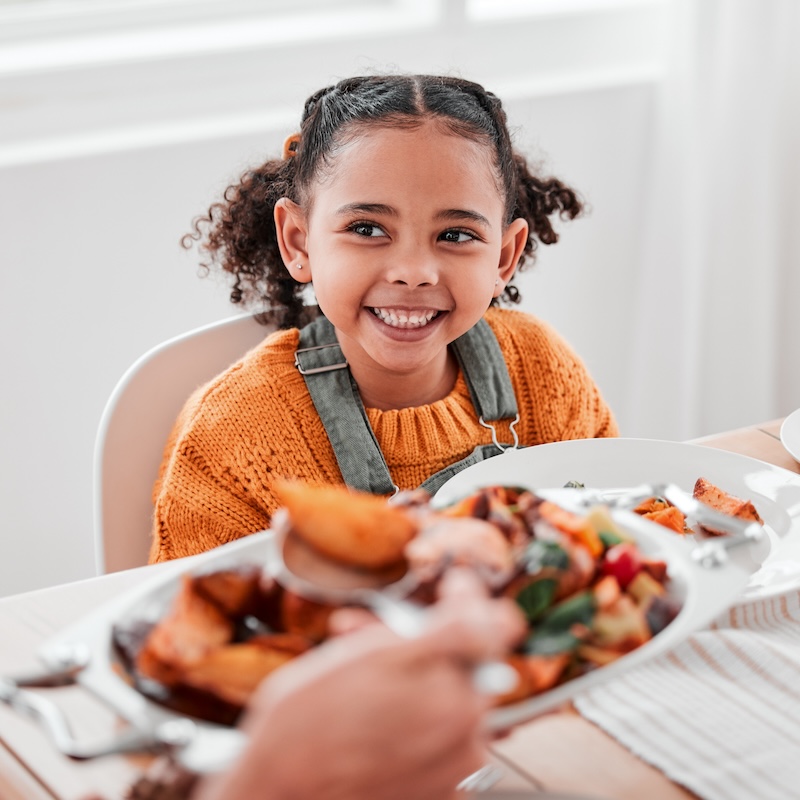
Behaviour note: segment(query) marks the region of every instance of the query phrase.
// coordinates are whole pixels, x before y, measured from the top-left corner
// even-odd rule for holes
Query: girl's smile
[[[404,329],[412,329],[425,327],[434,319],[439,316],[441,312],[434,310],[416,310],[372,308],[373,313],[386,324],[393,328]]]
[[[373,315],[376,328],[376,335],[383,336],[397,343],[418,343],[433,335],[436,326],[442,324],[448,312],[434,309],[412,309],[400,307],[366,307]]]
[[[287,263],[303,262],[307,269],[291,271],[297,280],[311,281],[320,308],[336,328],[338,339],[366,405],[381,408],[400,408],[431,403],[449,394],[458,371],[447,345],[475,325],[512,276],[527,237],[527,224],[522,218],[505,227],[503,201],[487,144],[447,132],[434,118],[410,127],[369,126],[344,139],[322,176],[311,185],[306,209],[284,199],[276,207],[276,222]]]

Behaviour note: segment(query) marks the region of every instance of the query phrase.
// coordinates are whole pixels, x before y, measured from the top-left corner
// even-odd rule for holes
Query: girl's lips
[[[400,329],[413,329],[422,328],[438,317],[441,312],[435,309],[414,309],[414,310],[395,308],[387,308],[371,307],[370,310],[377,318],[390,327]]]

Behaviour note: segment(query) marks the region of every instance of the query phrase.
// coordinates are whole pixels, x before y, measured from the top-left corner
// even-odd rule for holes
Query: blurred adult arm
[[[489,600],[480,581],[466,570],[451,570],[442,582],[442,598],[432,609],[430,624],[423,635],[413,640],[401,639],[377,622],[361,626],[362,617],[342,611],[333,622],[344,633],[265,680],[253,700],[242,725],[250,741],[237,763],[224,774],[202,780],[192,800],[406,800],[441,800],[455,795],[456,784],[483,764],[487,736],[482,723],[492,699],[475,691],[471,671],[483,660],[502,657],[521,637],[525,628],[520,613],[509,600]]]

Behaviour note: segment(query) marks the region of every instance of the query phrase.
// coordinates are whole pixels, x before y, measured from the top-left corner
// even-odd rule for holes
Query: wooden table
[[[539,788],[586,793],[615,800],[639,800],[644,797],[665,800],[694,797],[571,710],[548,715],[515,729],[510,736],[492,745],[491,757],[509,769],[500,786],[507,788]],[[58,753],[36,724],[29,721],[0,705],[0,799],[5,800],[75,800],[96,793],[110,800],[123,797],[126,789],[151,760],[145,756],[128,757],[114,756],[83,763],[72,762]],[[35,652],[42,641],[105,601],[133,587],[166,565],[161,565],[122,572],[0,600],[0,675],[27,671],[37,666]],[[800,474],[800,466],[784,449],[779,438],[781,420],[702,438],[695,443],[748,455]],[[47,690],[72,722],[75,735],[86,741],[100,740],[121,726],[117,717],[81,686]]]

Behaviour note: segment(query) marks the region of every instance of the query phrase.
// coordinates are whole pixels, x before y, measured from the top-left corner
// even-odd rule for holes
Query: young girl
[[[276,508],[275,481],[286,476],[318,483],[336,483],[387,496],[421,486],[432,492],[463,467],[501,452],[501,446],[617,435],[615,420],[580,360],[547,324],[521,312],[497,307],[499,301],[520,302],[512,277],[523,262],[532,260],[537,243],[556,243],[551,217],[575,218],[583,208],[575,192],[556,179],[536,177],[513,149],[500,100],[477,84],[450,77],[392,75],[349,78],[315,93],[306,103],[299,133],[286,139],[283,156],[246,173],[195,225],[191,240],[201,240],[212,264],[235,276],[231,300],[267,310],[280,329],[190,398],[173,430],[156,489],[152,562],[197,553],[267,527]],[[303,299],[310,283],[321,313],[316,318]]]

